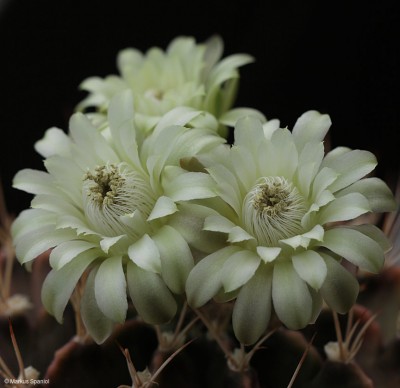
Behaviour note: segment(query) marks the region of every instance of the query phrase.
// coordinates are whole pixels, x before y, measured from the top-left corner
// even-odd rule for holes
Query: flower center
[[[120,165],[110,164],[96,167],[93,171],[88,171],[83,178],[83,201],[85,213],[89,221],[95,230],[107,236],[115,236],[130,233],[129,227],[123,222],[120,217],[131,214],[138,209],[146,219],[151,211],[155,202],[154,196],[149,184],[134,171],[130,170],[126,165],[121,163]]]
[[[302,231],[301,220],[306,211],[305,200],[294,185],[282,177],[262,177],[247,195],[244,200],[242,212],[243,221],[246,227],[257,239],[261,243],[269,246],[277,244],[279,240],[291,237]]]
[[[159,101],[163,99],[164,92],[162,90],[153,88],[145,91],[144,96],[150,99]]]

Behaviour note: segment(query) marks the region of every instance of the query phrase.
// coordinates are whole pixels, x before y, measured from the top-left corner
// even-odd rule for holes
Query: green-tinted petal
[[[278,256],[280,253],[282,249],[277,247],[270,247],[258,246],[257,248],[257,252],[258,254],[265,263],[271,262],[275,260]]]
[[[320,290],[322,296],[326,303],[335,311],[342,313],[348,312],[355,302],[358,295],[359,285],[355,277],[338,262],[328,255],[324,254],[323,255],[327,268],[327,275],[325,281]]]
[[[202,113],[200,111],[187,107],[176,107],[166,113],[159,121],[153,132],[155,136],[156,136],[167,127],[175,125],[184,126]]]
[[[160,254],[156,245],[152,239],[146,234],[143,237],[129,247],[128,254],[131,260],[140,267],[145,270],[157,273],[161,273],[161,267]]]
[[[42,156],[46,158],[55,154],[65,156],[69,156],[70,154],[71,140],[64,131],[58,128],[53,127],[47,130],[44,137],[40,140],[35,143],[34,147],[37,152]]]
[[[108,113],[108,121],[113,135],[118,135],[117,129],[119,128],[127,122],[134,120],[133,103],[133,98],[131,90],[124,90],[114,96],[110,102]],[[123,146],[122,138],[113,136],[114,140],[117,141],[117,146],[119,147]]]
[[[208,207],[190,203],[181,203],[179,206],[179,211],[177,212],[169,219],[168,224],[178,231],[184,238],[188,242],[190,246],[202,252],[211,253],[223,247],[226,240],[226,236],[220,233],[216,233],[203,229],[204,225],[204,220],[215,215],[217,217],[216,212]]]
[[[292,257],[293,265],[294,268],[300,277],[316,290],[320,288],[326,278],[327,270],[326,264],[322,258],[317,252],[308,250],[297,254]]]
[[[253,240],[255,239],[254,236],[253,236],[248,233],[242,228],[238,226],[235,226],[229,233],[228,241],[232,243],[244,241]]]
[[[309,194],[313,187],[313,181],[317,174],[324,155],[324,147],[322,142],[318,143],[309,143],[305,145],[299,157],[299,163],[297,171],[295,178],[296,182],[296,187],[298,188],[305,198],[309,198]]]
[[[169,181],[164,186],[166,195],[174,201],[186,201],[195,199],[208,198],[216,196],[215,188],[215,184],[211,177],[207,174],[198,172],[189,172],[187,173],[181,174],[171,180],[165,179]]]
[[[193,258],[189,247],[187,243],[179,233],[173,228],[166,225],[160,229],[153,239],[160,253],[161,267],[161,274],[163,279],[167,285],[173,292],[178,294],[183,293],[187,277],[194,264]]]
[[[120,236],[110,237],[104,237],[100,242],[100,246],[104,253],[108,253],[110,249],[122,239],[127,237],[124,235],[118,235]]]
[[[87,165],[94,165],[101,164],[105,161],[111,163],[120,161],[119,159],[114,151],[107,142],[103,136],[99,136],[97,130],[86,116],[80,113],[75,113],[70,120],[70,134],[72,138],[76,143],[78,147],[74,149],[78,156],[77,160],[82,161],[86,160]]]
[[[86,269],[97,257],[96,252],[92,251],[88,251],[80,255],[79,260],[73,260],[59,270],[51,270],[44,281],[41,292],[42,300],[43,304],[47,311],[53,315],[59,323],[62,323],[64,310],[78,281]]]
[[[387,212],[395,210],[397,206],[392,193],[387,184],[380,179],[375,177],[370,178],[366,178],[356,182],[344,189],[335,194],[339,197],[346,195],[349,193],[357,192],[361,193],[365,197],[366,197],[373,212]]]
[[[232,255],[240,249],[231,245],[229,247],[223,248],[201,260],[192,270],[189,275],[186,284],[186,291],[189,304],[195,308],[202,306],[207,302],[215,295],[216,295],[222,286],[221,280],[220,271],[225,261]]]
[[[141,169],[141,163],[139,157],[135,133],[135,128],[133,122],[134,117],[133,108],[133,99],[130,91],[126,90],[116,95],[110,102],[108,113],[108,117],[112,139],[121,158],[131,162],[136,168]]]
[[[312,194],[311,201],[316,202],[321,206],[326,203],[322,203],[319,199],[324,191],[325,192],[328,187],[337,179],[338,175],[335,171],[329,168],[325,167],[319,171],[315,177],[313,184]]]
[[[374,169],[377,163],[375,156],[371,152],[360,150],[352,150],[331,158],[327,157],[323,160],[322,167],[329,167],[339,174],[339,175],[335,182],[328,188],[333,192],[337,191],[346,187],[355,182],[369,173]]]
[[[177,308],[176,302],[167,286],[159,275],[153,272],[147,271],[139,267],[135,264],[131,262],[128,262],[127,267],[127,277],[129,293],[135,307],[139,315],[147,322],[151,324],[157,324],[164,323],[172,319],[176,312]]]
[[[53,177],[49,174],[43,171],[36,170],[30,169],[23,169],[16,174],[13,180],[13,187],[17,189],[25,191],[32,194],[57,194],[57,191],[55,187],[55,181]]]
[[[76,205],[77,209],[82,207],[82,190],[81,184],[84,172],[84,170],[78,166],[75,160],[79,160],[79,158],[75,158],[74,159],[54,155],[44,161],[46,168],[53,177],[57,177],[57,181],[53,182],[58,188],[56,195],[60,195],[59,192],[61,191]]]
[[[272,271],[270,266],[261,265],[255,274],[241,289],[235,302],[232,319],[233,327],[237,339],[243,344],[250,345],[256,342],[261,335],[265,332],[269,322],[271,313],[271,293]]]
[[[241,183],[244,190],[245,191],[252,187],[257,180],[259,172],[258,171],[257,165],[254,160],[254,153],[252,154],[247,148],[240,146],[232,146],[230,154],[232,168]]]
[[[176,205],[174,201],[168,197],[164,196],[160,196],[162,197],[159,197],[156,203],[147,220],[148,221],[155,220],[153,219],[161,218],[174,213],[178,210]]]
[[[350,220],[355,218],[370,211],[368,200],[361,194],[357,193],[350,193],[342,197],[338,198],[330,203],[318,213],[318,220],[320,224],[325,224],[330,222],[334,222]]]
[[[320,313],[323,306],[323,299],[321,295],[320,290],[315,290],[311,287],[309,287],[310,294],[312,298],[312,313],[310,321],[310,325],[311,324],[315,323]]]
[[[90,334],[97,344],[103,343],[110,335],[113,329],[113,321],[106,317],[99,308],[95,296],[94,283],[97,272],[97,268],[91,271],[86,281],[84,292],[81,301],[80,306],[81,318],[89,334]]]
[[[286,239],[280,240],[280,242],[290,246],[294,249],[298,248],[299,247],[308,248],[309,245],[312,239],[313,240],[322,241],[324,234],[324,230],[322,226],[317,224],[309,231],[303,234],[291,237]]]
[[[20,262],[23,264],[34,259],[39,255],[48,249],[54,247],[63,242],[74,239],[77,235],[72,231],[67,229],[58,230],[54,230],[54,225],[48,224],[43,226],[37,226],[36,230],[26,234],[18,236],[18,240],[16,242],[16,255]]]
[[[52,213],[41,209],[26,209],[21,212],[12,224],[11,228],[11,232],[13,239],[14,244],[17,244],[21,237],[23,240],[27,234],[28,235],[35,231],[40,225],[53,225],[53,229],[56,220],[56,216]]]
[[[51,267],[58,270],[68,263],[81,253],[93,248],[97,246],[93,243],[89,242],[80,240],[73,240],[64,242],[55,247],[50,254],[50,259],[49,257]]]
[[[264,114],[257,110],[252,108],[246,108],[242,107],[240,108],[236,108],[229,111],[223,114],[219,119],[219,120],[222,124],[234,127],[239,119],[248,116],[254,117],[255,118],[262,122],[266,122],[266,118],[265,118]]]
[[[126,282],[124,272],[122,266],[122,257],[110,257],[103,261],[103,262],[99,267],[95,280],[95,295],[98,306],[104,315],[115,322],[124,323],[128,305],[126,295]]]
[[[276,151],[274,163],[274,168],[275,174],[279,176],[283,176],[288,179],[292,179],[295,172],[298,167],[298,152],[294,143],[293,138],[290,132],[286,129],[278,129],[272,134],[271,139],[271,145]],[[263,152],[259,148],[258,153]],[[258,143],[260,141],[258,138]]]
[[[225,261],[220,273],[222,284],[226,292],[230,292],[238,288],[244,284],[253,276],[259,265],[261,260],[258,255],[251,251],[246,250],[242,250],[238,252],[233,254],[229,259]]]
[[[349,228],[358,231],[367,236],[373,240],[377,243],[378,243],[381,248],[385,253],[391,249],[392,245],[390,241],[383,231],[376,226],[371,224],[365,224],[363,225],[359,225],[349,226]]]
[[[253,117],[249,117],[244,117],[237,121],[234,132],[235,141],[235,145],[242,146],[248,149],[251,153],[256,154],[258,147],[260,139],[264,139],[262,123],[257,119]]]
[[[274,268],[272,286],[272,297],[275,311],[282,322],[290,329],[296,330],[304,327],[309,324],[312,317],[312,298],[309,290],[306,284],[295,271],[291,262],[276,262]]]
[[[320,114],[319,112],[311,110],[311,111],[306,112],[299,118],[294,126],[292,131],[296,146],[300,152],[306,144],[310,142],[320,142],[323,140],[331,125],[331,121],[329,115],[324,114]]]
[[[366,235],[353,228],[340,227],[325,231],[324,241],[319,244],[327,248],[363,269],[377,274],[382,267],[384,262],[384,252],[378,243]]]
[[[229,233],[235,226],[235,224],[228,219],[222,216],[218,215],[211,215],[206,218],[204,224],[204,230],[211,231],[226,233]]]
[[[214,165],[207,170],[217,184],[216,192],[222,199],[232,207],[237,214],[240,214],[241,210],[241,205],[242,199],[240,196],[240,191],[237,180],[235,176],[229,169],[224,166],[219,164],[220,165]]]

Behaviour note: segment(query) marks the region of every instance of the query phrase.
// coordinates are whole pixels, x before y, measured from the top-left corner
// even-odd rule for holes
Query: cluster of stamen
[[[244,200],[242,217],[247,229],[257,238],[260,243],[268,245],[276,245],[279,240],[291,237],[302,231],[301,220],[306,211],[305,203],[304,199],[295,186],[282,177],[262,177],[253,188],[246,196]]]
[[[97,167],[92,171],[88,171],[83,178],[83,202],[86,216],[92,225],[94,229],[101,233],[109,236],[113,236],[127,233],[127,226],[121,221],[121,217],[129,215],[139,210],[145,218],[150,214],[155,202],[153,193],[148,183],[135,172],[123,165],[109,164]]]
[[[118,193],[118,189],[125,184],[125,178],[121,176],[116,166],[112,164],[107,168],[104,166],[100,166],[96,167],[93,173],[89,171],[84,175],[84,181],[89,181],[93,182],[90,186],[87,194],[92,200],[100,205],[105,206],[113,204],[116,197]]]

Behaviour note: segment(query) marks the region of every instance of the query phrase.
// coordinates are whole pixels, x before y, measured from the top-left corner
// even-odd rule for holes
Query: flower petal
[[[240,242],[242,241],[255,240],[254,236],[251,235],[242,228],[238,226],[235,226],[229,233],[228,241],[232,243]]]
[[[124,322],[125,320],[127,310],[126,283],[124,272],[122,266],[122,259],[120,256],[116,256],[105,259],[99,267],[95,280],[95,295],[98,306],[104,315],[115,322]]]
[[[59,270],[52,269],[47,276],[42,286],[41,295],[43,304],[47,311],[54,316],[59,323],[62,323],[64,310],[78,281],[86,269],[97,257],[96,251],[87,251],[80,255],[79,260],[73,260]]]
[[[211,253],[223,247],[226,241],[226,235],[222,235],[221,233],[216,233],[203,229],[204,224],[204,220],[213,215],[217,216],[215,211],[208,207],[191,203],[179,203],[179,211],[177,212],[169,219],[168,224],[179,232],[184,238],[190,246],[202,252]]]
[[[143,237],[129,247],[128,252],[129,258],[137,265],[146,271],[150,271],[156,273],[161,273],[161,267],[160,254],[156,245],[152,239],[146,234]]]
[[[221,280],[220,271],[225,261],[240,248],[230,246],[221,249],[205,257],[193,268],[188,277],[186,284],[186,291],[189,304],[195,308],[202,306],[207,302],[215,295],[216,295],[222,286]]]
[[[276,149],[274,164],[273,168],[277,176],[283,176],[288,179],[292,179],[295,172],[298,167],[298,152],[294,142],[293,137],[289,130],[281,128],[277,130],[272,134],[271,139],[271,143],[272,147]]]
[[[111,334],[114,326],[113,321],[106,317],[99,308],[95,296],[95,278],[98,268],[91,271],[86,281],[84,292],[80,304],[80,311],[82,320],[87,330],[96,343],[99,344],[103,343]]]
[[[385,182],[378,178],[373,177],[363,179],[356,182],[344,189],[336,193],[336,197],[341,197],[349,193],[356,192],[361,193],[365,197],[366,197],[373,212],[388,212],[396,210],[397,206],[396,202],[391,191]]]
[[[179,175],[172,179],[165,179],[169,182],[164,185],[165,194],[174,201],[186,201],[195,199],[208,198],[216,196],[215,187],[214,189],[215,184],[211,177],[207,174],[199,172],[188,172]]]
[[[270,247],[258,246],[256,249],[258,254],[265,263],[271,262],[275,260],[279,255],[282,249],[277,247]]]
[[[235,145],[242,146],[247,149],[253,154],[256,154],[258,150],[259,140],[264,137],[262,123],[257,119],[253,117],[248,116],[242,118],[238,120],[234,131]]]
[[[275,264],[273,273],[272,290],[272,297],[275,311],[279,318],[289,329],[296,330],[304,327],[309,324],[312,316],[312,298],[309,290],[306,284],[295,271],[291,262],[280,261]]]
[[[354,304],[358,295],[359,290],[359,286],[358,282],[354,276],[338,262],[328,255],[322,254],[327,267],[327,276],[320,290],[322,296],[325,302],[335,311],[341,313],[347,313]]]
[[[117,94],[111,99],[108,112],[108,118],[113,141],[116,149],[119,152],[121,159],[130,161],[137,169],[141,170],[142,166],[140,161],[136,139],[135,127],[133,122],[134,118],[133,105],[133,99],[131,91],[127,90]]]
[[[243,345],[250,345],[256,342],[265,331],[269,322],[271,314],[271,295],[272,273],[271,266],[265,265],[261,265],[254,275],[241,289],[235,302],[232,319],[233,327],[236,337]]]
[[[223,287],[226,292],[230,292],[238,288],[244,284],[253,276],[259,265],[261,260],[258,255],[251,251],[246,250],[242,250],[238,252],[233,254],[230,258],[226,260],[221,270],[220,274]]]
[[[371,224],[366,224],[362,225],[358,225],[350,226],[350,228],[360,232],[375,241],[381,248],[385,253],[391,249],[392,245],[389,239],[383,231],[376,226]]]
[[[325,247],[363,269],[375,273],[379,272],[383,265],[384,261],[384,252],[378,243],[368,236],[353,228],[345,227],[338,227],[325,232],[324,241],[318,244]]]
[[[296,122],[294,126],[292,131],[296,146],[300,152],[306,144],[310,142],[320,142],[323,140],[331,125],[331,120],[328,114],[321,114],[314,110],[310,110],[301,115]]]
[[[371,152],[360,150],[352,150],[329,158],[329,152],[322,163],[322,167],[327,167],[332,169],[339,174],[338,178],[333,182],[329,188],[333,192],[337,191],[346,187],[360,179],[372,171],[377,164],[376,158]]]
[[[187,277],[194,264],[193,258],[189,247],[187,243],[179,233],[173,228],[171,226],[165,225],[153,236],[153,240],[157,246],[160,253],[161,265],[161,274],[163,279],[169,288],[175,293],[179,294],[184,292],[185,285]]]
[[[234,174],[227,168],[220,164],[218,165],[214,165],[207,169],[207,170],[211,176],[218,185],[216,191],[219,196],[227,203],[232,207],[237,214],[240,214],[241,208],[241,202],[240,191],[237,180]]]
[[[228,219],[220,215],[211,215],[206,218],[204,222],[204,230],[211,231],[226,233],[229,233],[235,226],[235,224]]]
[[[145,321],[151,324],[159,324],[164,323],[172,319],[176,312],[177,306],[176,302],[170,291],[160,276],[156,273],[144,270],[132,262],[128,262],[127,267],[127,277],[129,294],[138,313]]]
[[[249,116],[254,117],[260,121],[262,122],[266,122],[266,118],[265,118],[264,114],[257,110],[252,108],[248,108],[243,107],[239,108],[235,108],[223,114],[219,119],[220,123],[233,127],[234,127],[239,119],[243,117]]]
[[[18,236],[18,240],[16,242],[16,255],[19,261],[23,264],[34,259],[39,255],[48,249],[54,247],[63,242],[74,239],[76,235],[73,231],[66,229],[55,230],[54,225],[48,224],[41,226],[37,226],[36,230],[26,234]]]
[[[163,196],[159,197],[150,214],[146,221],[150,221],[155,219],[160,218],[161,218],[174,213],[178,210],[176,205],[174,201],[170,198],[166,196]]]
[[[45,136],[40,140],[35,143],[34,147],[37,152],[42,156],[46,158],[55,154],[66,156],[70,156],[71,144],[72,144],[71,140],[64,131],[58,128],[54,127],[49,129],[45,132]]]
[[[90,121],[88,117],[79,112],[71,115],[69,126],[70,130],[70,134],[73,140],[78,145],[73,150],[72,156],[78,156],[74,158],[77,162],[82,162],[87,166],[101,164],[104,160],[110,163],[117,162],[119,159],[114,151],[107,142],[103,136],[99,136],[98,131]]]
[[[338,198],[331,202],[324,208],[318,213],[318,222],[321,224],[325,224],[330,222],[334,222],[350,220],[355,218],[370,211],[368,200],[361,194],[357,193],[350,193]]]
[[[325,263],[323,259],[317,252],[308,250],[297,254],[292,257],[293,266],[299,276],[305,281],[313,288],[317,290],[321,287],[326,277],[327,273],[327,268]]]
[[[303,234],[291,237],[286,239],[280,240],[280,242],[290,246],[294,249],[295,249],[299,247],[308,248],[309,245],[312,239],[313,240],[322,241],[324,234],[324,230],[322,226],[318,224],[317,224],[309,231]]]
[[[67,264],[81,253],[93,248],[96,247],[96,244],[90,242],[79,240],[72,240],[70,241],[66,241],[60,244],[51,251],[50,255],[49,260],[51,267],[57,270],[61,269],[65,265]]]
[[[17,173],[13,179],[13,187],[17,189],[22,190],[28,193],[35,194],[56,194],[55,181],[53,177],[49,174],[43,171],[36,170],[30,169],[23,169]]]
[[[108,253],[110,249],[122,239],[127,237],[124,235],[118,235],[120,236],[110,237],[104,237],[100,242],[100,246],[104,253]]]

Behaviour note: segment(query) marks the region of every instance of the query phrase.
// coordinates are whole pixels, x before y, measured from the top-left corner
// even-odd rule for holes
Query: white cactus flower
[[[188,172],[179,167],[179,159],[210,150],[225,141],[208,129],[190,129],[176,125],[156,128],[143,144],[136,142],[132,96],[128,90],[113,97],[108,112],[108,128],[100,132],[84,114],[78,112],[71,117],[69,135],[56,128],[49,129],[43,139],[36,144],[36,148],[45,158],[44,165],[48,171],[22,170],[14,177],[14,187],[35,194],[30,209],[23,211],[14,222],[12,230],[17,256],[21,263],[29,263],[47,249],[53,248],[50,255],[51,270],[42,287],[42,300],[47,310],[61,322],[64,310],[77,283],[84,273],[88,274],[81,305],[82,318],[89,332],[98,343],[103,341],[110,335],[114,322],[125,321],[128,305],[127,290],[138,313],[149,323],[165,322],[173,317],[177,307],[174,295],[183,293],[187,276],[193,265],[193,258],[189,245],[177,228],[185,229],[185,221],[201,231],[201,221],[210,212],[204,207],[184,202],[216,195],[208,189],[210,177],[202,172]],[[192,119],[202,113],[191,111],[187,119]],[[166,117],[161,123],[171,123],[172,117]]]
[[[372,177],[363,178],[376,167],[376,159],[370,152],[345,148],[337,148],[324,155],[323,140],[331,124],[330,117],[311,110],[301,116],[291,132],[287,129],[281,129],[276,119],[263,125],[256,119],[248,117],[240,119],[235,128],[235,143],[220,162],[207,168],[214,181],[222,206],[214,206],[220,212],[205,219],[204,230],[227,234],[226,246],[202,259],[189,274],[186,287],[189,303],[194,307],[200,307],[216,295],[220,301],[234,299],[233,326],[237,338],[244,344],[253,344],[266,330],[272,311],[289,329],[299,329],[314,321],[319,313],[323,300],[337,312],[344,313],[353,305],[358,293],[358,282],[341,264],[341,257],[367,271],[378,272],[384,263],[384,252],[388,247],[386,238],[375,225],[350,226],[343,224],[367,212],[383,212],[393,210],[394,202],[391,191],[382,180]]]
[[[112,96],[120,91],[130,89],[134,96],[135,119],[138,127],[148,131],[154,127],[163,115],[174,108],[184,106],[207,112],[216,117],[221,124],[233,124],[242,113],[253,113],[263,120],[263,115],[254,109],[240,108],[231,110],[236,96],[239,75],[238,68],[253,61],[252,56],[245,54],[238,54],[229,56],[221,60],[223,49],[223,43],[220,37],[214,36],[204,43],[199,44],[191,37],[180,36],[174,39],[164,51],[157,47],[152,47],[145,54],[134,48],[128,48],[119,52],[117,59],[118,75],[111,75],[104,78],[96,77],[90,77],[83,81],[80,88],[88,92],[88,96],[77,106],[80,111],[89,107],[96,108],[98,112],[106,112]]]

